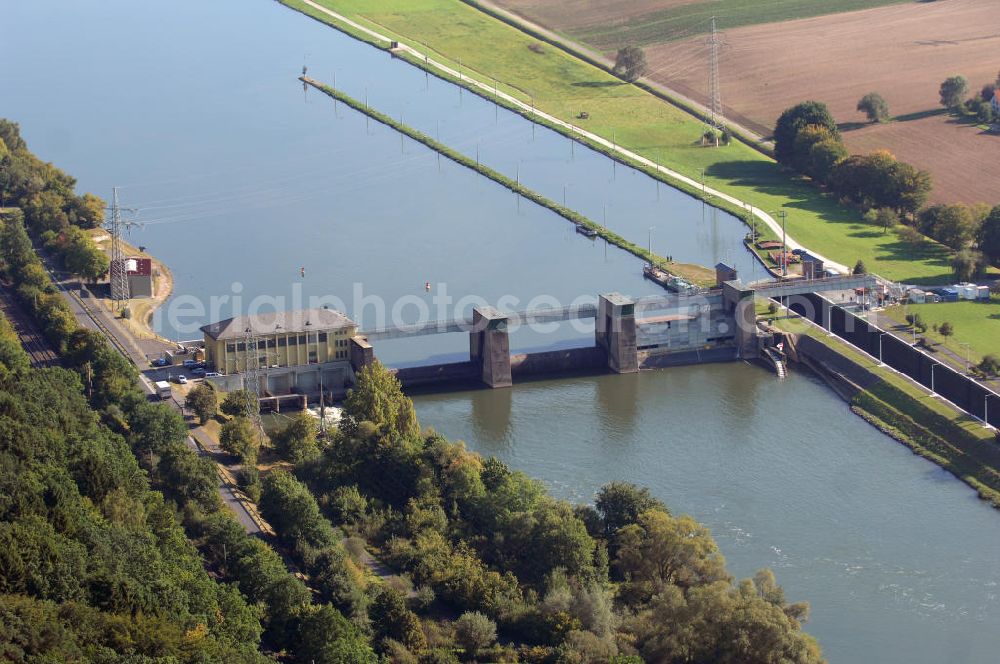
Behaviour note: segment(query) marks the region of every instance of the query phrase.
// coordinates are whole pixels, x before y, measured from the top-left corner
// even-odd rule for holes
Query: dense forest
[[[360,372],[339,427],[320,436],[314,419],[303,413],[266,443],[285,460],[261,470],[259,508],[278,534],[274,542],[249,536],[222,507],[213,462],[197,454],[186,442],[188,424],[173,408],[148,401],[138,387],[136,370],[99,335],[79,327],[34,250],[98,222],[97,211],[81,212],[72,179],[29,153],[13,124],[0,120],[0,186],[8,209],[0,217],[0,277],[63,357],[64,368],[32,369],[9,324],[0,320],[0,657],[15,662],[248,662],[277,660],[316,664],[397,662],[678,663],[804,664],[823,661],[815,641],[800,629],[808,607],[789,603],[768,570],[742,581],[733,580],[709,531],[689,517],[674,514],[646,490],[626,483],[611,483],[599,491],[592,506],[555,500],[540,483],[492,458],[483,458],[421,426],[394,376],[377,362]],[[371,551],[403,575],[387,580],[371,573]]]

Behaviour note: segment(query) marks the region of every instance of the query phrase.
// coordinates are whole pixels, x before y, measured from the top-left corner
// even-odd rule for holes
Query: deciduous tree
[[[356,386],[349,391],[344,406],[345,413],[355,422],[371,422],[390,435],[410,438],[417,435],[419,428],[411,400],[403,394],[398,379],[376,360],[358,372]]]
[[[978,242],[980,250],[989,257],[993,263],[1000,263],[1000,205],[994,207],[985,219],[980,229],[978,237]]]
[[[888,103],[878,92],[870,92],[860,99],[856,109],[860,112],[864,112],[871,122],[881,122],[887,120],[890,115]]]
[[[806,127],[812,125],[825,127],[833,137],[840,138],[836,123],[825,104],[815,101],[805,101],[784,111],[777,121],[774,132],[775,156],[780,163],[790,166],[794,166],[795,150],[795,141],[800,131]]]
[[[939,90],[940,101],[941,105],[951,110],[955,110],[961,105],[968,90],[968,83],[966,77],[959,75],[955,75],[946,79],[941,84]]]
[[[634,82],[644,74],[647,68],[646,56],[642,49],[633,45],[629,45],[621,48],[617,51],[615,64],[613,68],[614,73],[622,77],[629,82]]]
[[[248,418],[241,416],[237,416],[225,423],[222,427],[219,438],[221,448],[228,453],[244,459],[255,459],[260,443],[257,430]]]
[[[203,383],[196,386],[189,392],[185,398],[185,407],[194,412],[200,424],[203,425],[216,414],[218,405],[216,392],[209,384]]]

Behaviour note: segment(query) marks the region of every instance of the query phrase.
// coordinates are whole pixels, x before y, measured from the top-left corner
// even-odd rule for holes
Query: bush
[[[482,650],[492,645],[497,639],[496,624],[481,612],[466,612],[459,617],[455,624],[457,643],[465,649],[467,655],[474,657]]]
[[[977,367],[984,375],[995,376],[1000,375],[1000,359],[994,354],[984,355]]]

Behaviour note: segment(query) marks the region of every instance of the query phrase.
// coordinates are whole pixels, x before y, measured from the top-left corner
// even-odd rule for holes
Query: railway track
[[[32,367],[42,368],[62,365],[61,359],[32,321],[16,301],[7,284],[0,284],[0,311],[10,322],[18,336],[24,349],[29,356]]]

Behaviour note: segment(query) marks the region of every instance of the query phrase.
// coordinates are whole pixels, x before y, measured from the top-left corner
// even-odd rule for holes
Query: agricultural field
[[[708,50],[705,34],[714,15],[721,31],[720,74],[722,97],[728,118],[762,135],[769,135],[780,112],[805,98],[824,101],[845,129],[845,143],[855,153],[887,148],[899,158],[933,173],[935,185],[930,202],[1000,203],[1000,137],[942,115],[927,115],[939,109],[937,90],[941,80],[958,72],[969,79],[970,93],[995,80],[1000,70],[1000,33],[995,0],[953,0],[934,2],[882,2],[795,0],[761,3],[748,0],[661,0],[590,2],[583,0],[497,0],[502,7],[609,56],[620,46],[633,42],[646,48],[650,78],[699,103],[708,102]],[[870,127],[856,108],[857,100],[871,90],[884,95],[898,121]]]
[[[961,202],[969,204],[986,203],[992,205],[1000,203],[1000,135],[987,135],[981,128],[960,122],[948,114],[940,113],[902,122],[883,124],[869,124],[843,132],[845,141],[852,152],[865,153],[890,146],[893,153],[901,160],[918,165],[932,173],[934,185],[930,198],[930,203],[946,203]]]
[[[932,200],[1000,203],[1000,135],[990,135],[974,125],[962,125],[945,116],[925,115],[939,109],[938,86],[946,77],[959,73],[969,78],[970,93],[995,80],[1000,70],[1000,25],[997,21],[996,0],[953,0],[946,2],[908,3],[855,12],[726,30],[720,57],[720,75],[723,103],[734,120],[765,135],[769,134],[778,115],[786,108],[806,98],[825,102],[839,123],[845,126],[845,141],[850,150],[860,152],[884,148],[933,174],[936,184]],[[698,101],[706,101],[708,82],[704,36],[649,46],[647,52],[652,78]],[[856,109],[857,100],[869,91],[878,91],[888,102],[896,122],[857,129],[866,119]]]
[[[941,246],[928,242],[919,250],[862,222],[857,211],[837,204],[810,185],[790,178],[769,158],[740,142],[719,149],[700,145],[703,123],[640,88],[625,84],[600,69],[537,40],[458,0],[412,0],[404,5],[392,0],[317,0],[321,4],[388,35],[392,35],[461,68],[465,74],[487,82],[498,81],[500,88],[566,121],[574,122],[582,110],[590,115],[580,126],[695,179],[700,179],[763,210],[775,211],[783,207],[788,211],[788,233],[798,241],[836,261],[850,266],[861,258],[869,268],[890,279],[912,283],[945,282],[951,278],[949,255]],[[287,4],[309,11],[297,0],[284,0]]]
[[[773,0],[765,2],[758,0],[609,0],[601,2],[590,0],[494,0],[497,5],[603,51],[613,51],[625,44],[648,46],[708,31],[711,17],[716,16],[729,29],[741,26],[776,22],[900,3],[908,0]]]

